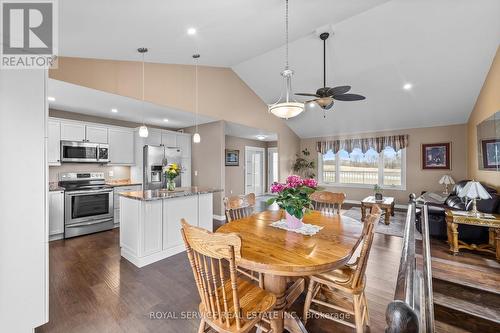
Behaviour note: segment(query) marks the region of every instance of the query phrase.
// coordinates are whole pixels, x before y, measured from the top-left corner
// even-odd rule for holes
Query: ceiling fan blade
[[[317,95],[316,94],[308,93],[295,93],[295,95],[304,96],[321,97]]]
[[[347,86],[339,86],[331,88],[327,91],[328,96],[338,95],[347,93],[351,88],[351,86]]]
[[[331,87],[322,87],[324,88],[320,88],[316,91],[316,95],[318,95],[318,97],[327,97],[327,93],[330,88]]]
[[[344,101],[355,101],[367,99],[364,96],[356,94],[342,94],[340,95],[336,95],[332,96],[335,100]]]

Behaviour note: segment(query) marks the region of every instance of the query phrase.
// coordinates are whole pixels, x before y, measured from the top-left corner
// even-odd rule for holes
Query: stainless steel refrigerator
[[[172,147],[145,145],[143,149],[143,182],[144,182],[143,186],[145,190],[151,190],[155,189],[166,188],[166,184],[167,180],[163,171],[164,167],[172,163],[177,163],[182,168],[181,161],[182,152],[180,148]],[[178,176],[175,181],[177,187],[181,187],[181,176]]]

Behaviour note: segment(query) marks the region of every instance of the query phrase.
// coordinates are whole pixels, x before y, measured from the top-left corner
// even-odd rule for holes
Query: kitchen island
[[[179,188],[174,191],[160,190],[154,190],[127,192],[120,193],[120,238],[121,256],[138,267],[142,267],[184,251],[184,246],[180,230],[182,217],[189,223],[213,231],[213,193],[223,191],[209,188],[193,187],[186,188]]]

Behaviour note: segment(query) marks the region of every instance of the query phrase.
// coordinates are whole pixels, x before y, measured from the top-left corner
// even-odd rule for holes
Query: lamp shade
[[[439,181],[439,184],[444,184],[446,185],[455,184],[454,180],[453,179],[450,175],[444,175],[444,177],[443,175]]]
[[[458,194],[459,197],[466,197],[470,199],[491,199],[491,196],[479,182],[475,181],[469,181],[464,187]]]
[[[269,105],[269,111],[276,116],[280,118],[287,119],[292,118],[298,115],[303,112],[304,108],[304,103],[292,102],[287,101],[287,102],[278,103],[273,105]]]
[[[139,136],[145,138],[147,138],[149,133],[148,130],[148,128],[144,125],[142,125],[139,129]]]

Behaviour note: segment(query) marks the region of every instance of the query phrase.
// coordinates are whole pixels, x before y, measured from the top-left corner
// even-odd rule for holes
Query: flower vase
[[[302,219],[298,219],[298,218],[292,215],[291,215],[286,211],[285,210],[285,215],[288,228],[293,229],[298,229],[302,227],[303,225]]]
[[[167,190],[170,191],[174,191],[176,187],[176,184],[174,180],[172,179],[173,180],[168,180],[167,183]]]

